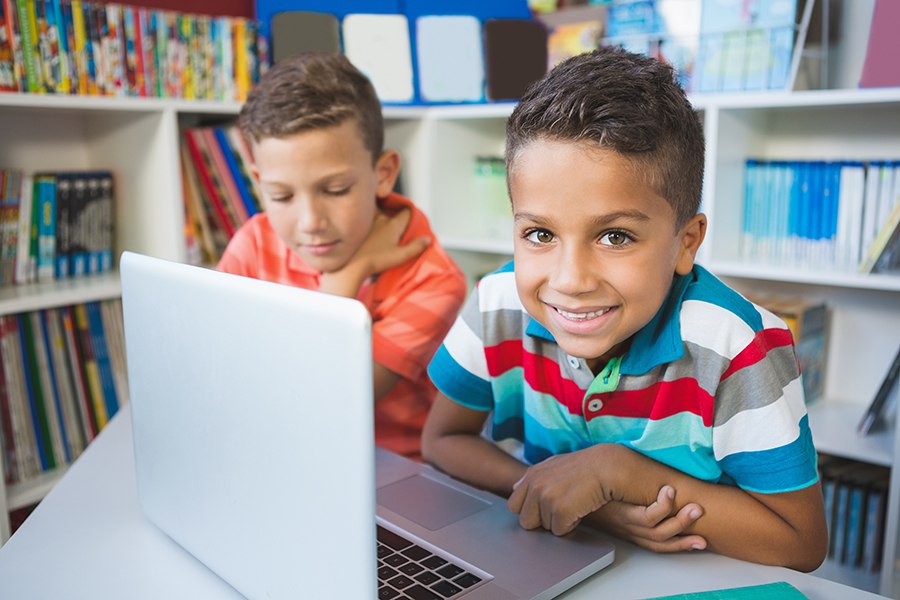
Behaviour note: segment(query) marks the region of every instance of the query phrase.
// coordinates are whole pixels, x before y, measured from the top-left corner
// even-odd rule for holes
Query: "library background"
[[[4,542],[128,398],[116,259],[124,249],[193,264],[213,265],[233,232],[260,208],[258,189],[248,169],[248,149],[233,123],[249,89],[271,62],[303,50],[343,52],[370,76],[383,102],[388,144],[403,155],[399,190],[417,202],[471,281],[509,259],[513,248],[503,159],[505,122],[522,90],[559,60],[601,45],[616,44],[671,61],[704,123],[707,149],[703,207],[711,226],[698,260],[715,274],[787,320],[796,338],[831,530],[829,557],[816,574],[891,597],[900,597],[898,538],[900,511],[900,444],[895,423],[900,353],[900,141],[900,40],[892,31],[900,20],[900,3],[890,0],[614,0],[588,3],[547,0],[256,0],[109,3],[73,0],[0,0],[0,453],[0,543]]]

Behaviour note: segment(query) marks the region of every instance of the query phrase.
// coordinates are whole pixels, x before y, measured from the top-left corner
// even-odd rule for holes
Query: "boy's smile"
[[[540,139],[527,145],[516,157],[509,176],[515,223],[515,268],[517,291],[526,310],[552,333],[558,344],[569,354],[586,359],[594,372],[612,357],[624,353],[631,337],[653,318],[667,296],[674,274],[689,273],[703,232],[701,214],[676,233],[674,211],[666,200],[637,174],[638,165],[611,151],[577,143]]]
[[[356,121],[351,119],[336,126],[300,132],[282,138],[266,137],[254,145],[254,165],[259,177],[269,220],[281,239],[313,268],[326,273],[337,271],[348,263],[365,239],[372,227],[377,209],[376,198],[387,196],[394,181],[384,182],[377,162],[373,167],[372,153],[365,147]]]

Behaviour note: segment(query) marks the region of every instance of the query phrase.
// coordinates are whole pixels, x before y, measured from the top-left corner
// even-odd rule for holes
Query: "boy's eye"
[[[543,229],[537,229],[526,232],[525,239],[534,244],[546,244],[552,242],[554,238],[552,233]]]
[[[271,202],[281,203],[285,203],[290,201],[292,197],[291,195],[270,195]]]
[[[327,195],[336,196],[341,196],[345,195],[349,192],[351,188],[349,187],[336,188],[326,189],[325,192]]]
[[[609,246],[622,246],[633,240],[628,234],[621,231],[611,231],[604,234],[600,237],[600,243]]]

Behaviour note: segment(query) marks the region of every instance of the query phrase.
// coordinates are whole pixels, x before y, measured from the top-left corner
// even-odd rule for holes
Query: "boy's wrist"
[[[321,274],[320,281],[319,291],[350,298],[355,298],[358,294],[363,282],[370,276],[364,266],[356,262],[352,261],[337,271]]]

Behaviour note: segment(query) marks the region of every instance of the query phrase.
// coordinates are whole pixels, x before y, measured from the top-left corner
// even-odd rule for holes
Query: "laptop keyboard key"
[[[410,562],[398,568],[404,575],[413,576],[423,571],[424,567],[415,563]]]
[[[425,585],[429,585],[441,579],[440,577],[431,571],[427,571],[422,573],[415,577],[416,581],[417,581]]]
[[[481,581],[482,579],[470,573],[466,573],[454,579],[453,582],[463,588],[467,588],[472,586]]]
[[[438,595],[420,585],[415,586],[404,590],[405,594],[414,600],[442,600],[441,596]]]
[[[436,571],[439,574],[446,578],[450,579],[464,572],[464,570],[456,565],[449,563]]]
[[[381,526],[377,526],[377,540],[380,542],[385,544],[395,550],[399,551],[412,545],[412,542]]]
[[[395,588],[400,589],[406,588],[414,583],[411,579],[403,575],[398,575],[386,582]]]
[[[377,571],[377,576],[380,581],[386,581],[391,578],[399,574],[397,571],[390,567],[386,566],[380,566]]]
[[[436,556],[433,556],[421,561],[421,564],[427,568],[434,570],[439,568],[447,563],[447,561],[440,557]]]
[[[431,555],[429,551],[417,545],[414,545],[402,551],[402,554],[406,556],[415,561],[420,561]]]
[[[378,590],[378,600],[390,600],[399,596],[400,592],[394,589],[387,586],[381,586]]]
[[[441,581],[431,586],[431,589],[437,592],[444,597],[449,598],[463,590],[459,587],[448,581]]]
[[[409,562],[407,558],[399,554],[394,554],[385,558],[383,562],[393,567],[398,567],[408,562]]]

